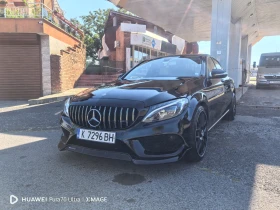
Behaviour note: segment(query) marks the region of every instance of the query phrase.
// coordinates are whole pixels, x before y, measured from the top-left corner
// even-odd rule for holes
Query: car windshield
[[[184,57],[163,57],[165,58],[161,58],[150,61],[144,62],[144,63],[140,65],[135,67],[124,79],[128,80],[151,79],[153,79],[171,77],[198,77],[202,74],[202,69],[201,64],[202,66],[202,61],[200,57],[192,57],[188,58]]]
[[[276,56],[262,56],[260,60],[260,65],[258,66],[263,67],[280,67],[280,55]]]

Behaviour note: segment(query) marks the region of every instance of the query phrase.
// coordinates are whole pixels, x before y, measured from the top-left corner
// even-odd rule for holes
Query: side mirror
[[[225,70],[219,69],[213,69],[210,75],[210,78],[216,79],[217,78],[224,78],[228,76],[227,72]]]

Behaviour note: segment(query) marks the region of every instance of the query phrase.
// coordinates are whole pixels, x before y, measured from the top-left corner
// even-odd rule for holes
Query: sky
[[[67,19],[74,18],[78,18],[83,15],[87,15],[90,11],[94,11],[99,9],[103,9],[116,8],[113,4],[105,0],[83,0],[82,3],[77,5],[73,0],[58,0],[59,3],[61,7],[64,11]],[[265,37],[259,42],[252,47],[252,60],[251,58],[252,64],[255,60],[256,61],[258,65],[260,54],[270,52],[280,52],[280,36],[272,36],[270,37]],[[200,52],[210,54],[210,42],[199,42],[199,44]]]
[[[80,0],[76,1],[72,0],[58,0],[60,6],[64,12],[67,19],[73,18],[77,18],[83,15],[87,15],[90,11],[94,11],[100,9],[105,9],[114,8],[116,9],[117,7],[113,4],[112,3],[105,0]],[[80,4],[77,4],[77,2],[80,2]]]

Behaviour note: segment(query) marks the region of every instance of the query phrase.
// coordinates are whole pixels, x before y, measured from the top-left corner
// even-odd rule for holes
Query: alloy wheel
[[[207,116],[205,112],[201,112],[199,115],[196,125],[196,146],[197,154],[201,157],[203,157],[206,151],[208,137],[207,122]]]

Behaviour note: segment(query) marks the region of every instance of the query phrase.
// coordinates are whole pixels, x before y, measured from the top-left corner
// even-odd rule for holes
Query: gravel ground
[[[202,162],[194,164],[182,162],[171,164],[147,166],[137,166],[127,162],[97,158],[69,152],[59,152],[56,147],[61,133],[58,127],[58,112],[62,110],[63,103],[55,103],[38,106],[28,106],[24,103],[0,102],[0,187],[0,209],[115,209],[159,209],[163,210],[184,209],[239,209],[267,209],[272,210],[280,209],[280,125],[280,117],[279,110],[262,107],[258,108],[249,107],[255,103],[265,105],[267,101],[276,104],[280,104],[280,96],[279,91],[250,89],[241,99],[242,103],[238,107],[238,114],[235,121],[231,122],[222,121],[211,131],[207,154]],[[40,197],[46,197],[47,202],[23,202],[22,200],[33,196]],[[14,206],[10,204],[10,195],[18,196],[19,200]],[[87,197],[100,198],[99,202],[95,201],[87,202]],[[68,200],[63,202],[65,196]],[[274,97],[269,97],[272,93]],[[260,100],[255,100],[258,96]]]

